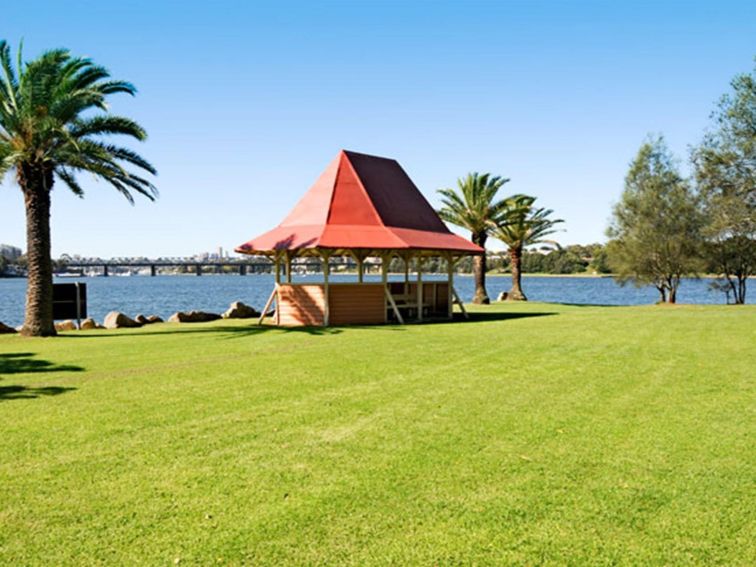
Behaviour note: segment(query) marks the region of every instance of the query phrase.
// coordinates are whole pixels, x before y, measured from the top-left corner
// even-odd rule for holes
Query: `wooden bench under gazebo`
[[[275,287],[262,313],[267,312],[275,300],[275,323],[288,326],[301,325],[321,326],[352,324],[375,324],[453,317],[453,304],[462,305],[453,287],[454,265],[464,256],[482,254],[483,249],[449,230],[398,163],[394,160],[342,150],[280,225],[235,249],[240,253],[271,257],[275,267]],[[323,282],[293,282],[292,267],[299,257],[319,258],[322,262]],[[356,282],[332,281],[331,262],[336,257],[353,257],[357,270]],[[423,281],[423,265],[431,256],[444,259],[447,273],[446,281]],[[397,257],[404,262],[404,281],[389,281],[388,270],[391,260]],[[380,260],[381,281],[365,281],[364,274],[366,262]],[[409,279],[410,262],[416,264],[417,278],[414,282]],[[282,267],[286,277],[282,282]]]

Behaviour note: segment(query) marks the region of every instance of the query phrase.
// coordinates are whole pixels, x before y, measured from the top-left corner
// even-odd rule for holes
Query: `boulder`
[[[178,312],[173,314],[168,320],[170,322],[191,323],[213,321],[222,318],[218,314],[199,311],[191,311],[187,312]]]
[[[504,291],[503,291],[498,295],[497,300],[498,301],[507,301],[508,297],[508,292]]]
[[[0,334],[8,334],[15,333],[18,331],[17,330],[4,324],[0,321]]]
[[[80,328],[82,330],[87,330],[100,329],[104,328],[103,326],[98,324],[93,318],[87,318],[82,321]]]
[[[56,322],[54,325],[56,331],[68,331],[77,330],[76,323],[72,320],[65,320],[60,322]]]
[[[106,329],[129,328],[139,327],[142,325],[120,312],[112,311],[106,315],[104,322],[104,326]]]
[[[135,317],[135,321],[142,325],[146,325],[156,323],[163,322],[163,319],[156,315],[144,316],[143,314],[139,314]]]
[[[237,318],[241,319],[250,318],[256,318],[260,316],[260,313],[253,308],[239,301],[237,301],[232,303],[227,311],[222,314],[223,319],[232,319]]]

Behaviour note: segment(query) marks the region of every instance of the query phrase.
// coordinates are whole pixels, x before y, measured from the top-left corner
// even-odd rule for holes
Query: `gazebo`
[[[275,324],[289,326],[302,325],[323,326],[349,324],[377,324],[453,317],[453,306],[456,302],[466,314],[453,286],[454,265],[464,256],[482,254],[484,249],[450,231],[396,160],[342,150],[288,215],[277,227],[236,248],[239,253],[269,257],[274,261],[275,286],[264,309],[263,315],[276,303]],[[292,261],[302,257],[319,258],[322,262],[323,282],[293,282],[292,277]],[[352,282],[336,282],[331,279],[331,260],[337,257],[352,257],[357,265],[357,279]],[[448,272],[446,281],[423,281],[423,265],[430,257],[442,257]],[[365,261],[370,258],[381,259],[381,281],[364,281]],[[404,262],[404,281],[388,281],[389,262],[397,256]],[[414,259],[418,278],[410,282],[409,265]],[[286,277],[282,282],[282,266]]]

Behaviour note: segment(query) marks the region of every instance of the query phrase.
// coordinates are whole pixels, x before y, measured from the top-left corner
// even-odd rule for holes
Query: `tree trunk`
[[[512,285],[511,289],[508,294],[507,299],[517,301],[527,301],[527,298],[522,290],[521,283],[521,273],[522,251],[522,247],[517,247],[513,248],[510,248],[509,252],[511,265]]]
[[[670,276],[667,281],[667,287],[668,291],[667,302],[669,304],[676,304],[676,298],[677,294],[680,284],[680,277],[676,276]]]
[[[51,254],[50,219],[51,191],[53,180],[52,171],[48,171],[41,166],[25,165],[18,168],[18,181],[24,195],[26,215],[27,241],[27,290],[25,319],[21,334],[27,336],[56,336],[53,318],[52,305],[52,280],[53,276]]]
[[[473,271],[475,283],[475,293],[473,299],[473,303],[478,304],[489,304],[490,300],[487,294],[485,284],[485,280],[487,265],[485,253],[481,255],[473,257]],[[482,233],[472,233],[472,242],[485,249],[485,245],[488,235],[484,232]]]
[[[745,304],[746,300],[746,294],[747,276],[742,274],[738,275],[737,289],[735,295],[735,303],[741,305]]]
[[[676,303],[677,286],[674,286],[670,287],[669,292],[667,298],[667,303],[672,304],[676,304]]]
[[[657,285],[656,287],[660,294],[660,298],[659,303],[666,303],[667,301],[666,292],[666,288],[662,285]]]

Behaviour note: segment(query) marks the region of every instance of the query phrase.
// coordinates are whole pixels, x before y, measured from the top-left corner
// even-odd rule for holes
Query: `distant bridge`
[[[106,260],[84,260],[76,261],[63,261],[64,270],[75,270],[96,269],[101,270],[103,276],[108,277],[112,268],[149,268],[151,276],[156,276],[161,268],[180,268],[189,273],[194,273],[200,277],[209,268],[215,274],[226,268],[233,268],[239,275],[269,273],[273,271],[275,265],[269,261],[260,261],[178,260],[136,260],[132,261]],[[303,267],[321,269],[321,261],[300,261],[293,264],[295,268]],[[357,266],[352,260],[342,263],[348,267]]]

